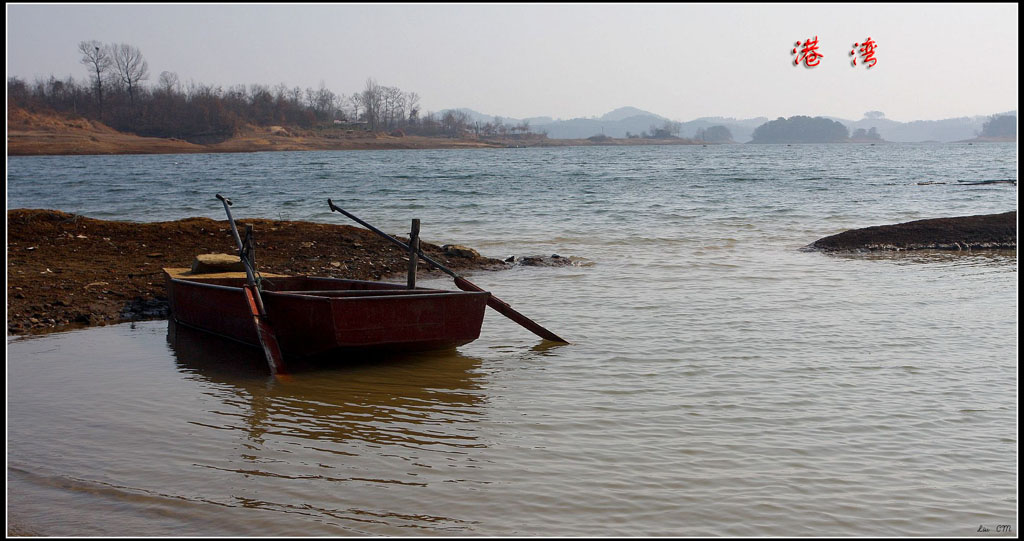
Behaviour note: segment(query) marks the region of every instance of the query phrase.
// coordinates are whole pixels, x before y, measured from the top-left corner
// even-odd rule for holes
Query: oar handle
[[[216,194],[216,198],[224,204],[225,211],[227,215],[229,224],[232,234],[237,246],[240,259],[243,264],[246,274],[248,285],[253,287],[255,291],[255,299],[259,309],[260,314],[265,317],[266,313],[261,297],[256,286],[255,274],[244,254],[244,245],[238,232],[230,210],[232,203],[230,199],[226,198],[219,194]]]
[[[214,195],[224,204],[225,211],[227,215],[230,228],[234,239],[238,248],[240,257],[241,257],[244,249],[244,247],[236,228],[230,208],[233,204],[230,199],[226,198],[219,194]]]
[[[332,210],[340,213],[346,216],[395,244],[404,250],[409,252],[409,246],[401,241],[388,234],[335,205],[330,197],[328,200],[329,206]],[[419,250],[418,254],[422,259],[454,278],[459,278],[458,274],[425,254]]]
[[[492,293],[487,292],[489,296],[487,302],[489,306],[542,338],[556,342],[570,343],[512,308],[509,304],[497,298]],[[486,292],[448,268],[419,251],[417,255],[426,261],[454,278],[456,286],[465,291]],[[341,213],[374,232],[384,237],[404,249],[409,250],[408,245],[335,205],[329,197],[329,207],[334,211]]]
[[[283,358],[277,338],[267,317],[266,310],[255,279],[255,272],[245,254],[244,245],[238,233],[230,208],[232,204],[231,200],[217,193],[215,197],[223,203],[232,234],[238,247],[239,255],[246,273],[247,285],[242,288],[246,298],[253,320],[258,339],[262,347],[272,375],[276,376],[280,373],[284,373],[286,369]]]

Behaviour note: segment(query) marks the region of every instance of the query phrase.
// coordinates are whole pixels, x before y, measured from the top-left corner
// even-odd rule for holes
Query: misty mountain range
[[[471,122],[489,123],[499,118],[505,124],[519,124],[526,121],[533,132],[546,132],[548,137],[556,139],[581,139],[603,134],[610,137],[625,138],[627,134],[638,135],[644,132],[653,132],[652,127],[662,127],[669,118],[632,107],[621,107],[599,117],[562,120],[549,117],[536,117],[519,119],[486,115],[470,109],[457,109],[469,115]],[[866,129],[876,128],[883,140],[893,142],[948,142],[972,139],[980,133],[984,122],[995,116],[1007,115],[1016,116],[1016,111],[980,116],[901,122],[884,118],[884,114],[873,110],[859,120],[852,121],[835,117],[824,117],[839,122],[848,128],[851,134],[858,128]],[[679,137],[694,137],[698,130],[722,125],[730,130],[734,141],[742,143],[750,141],[754,130],[759,126],[773,119],[765,117],[742,119],[715,117],[704,117],[680,123]]]

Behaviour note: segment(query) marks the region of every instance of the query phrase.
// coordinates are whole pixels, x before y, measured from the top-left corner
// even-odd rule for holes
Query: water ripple
[[[410,217],[422,218],[424,238],[472,245],[493,256],[552,254],[585,258],[594,265],[557,268],[524,267],[472,276],[473,281],[574,343],[552,348],[496,313],[488,313],[480,339],[453,352],[400,358],[384,364],[360,362],[269,381],[261,354],[174,332],[159,321],[8,341],[8,517],[48,535],[260,535],[711,536],[967,536],[983,524],[1016,524],[1017,253],[911,253],[827,256],[798,248],[840,230],[930,217],[1000,212],[1015,208],[1016,187],[917,186],[921,178],[1016,178],[1016,145],[890,145],[872,148],[873,159],[857,159],[863,148],[730,145],[704,148],[666,147],[307,153],[9,158],[8,207],[47,207],[99,217],[165,221],[198,214],[223,219],[212,193],[230,191],[237,215],[344,223],[324,205],[327,196],[386,231],[405,231]],[[446,278],[424,280],[423,286],[451,288]],[[154,199],[130,197],[141,189]]]

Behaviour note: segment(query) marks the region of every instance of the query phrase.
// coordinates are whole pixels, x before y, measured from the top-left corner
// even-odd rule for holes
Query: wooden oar
[[[264,351],[272,375],[286,372],[284,362],[276,336],[268,320],[266,312],[255,278],[255,274],[250,262],[244,252],[243,243],[239,235],[230,211],[231,201],[217,193],[215,197],[223,203],[232,233],[238,247],[239,255],[246,272],[247,282],[243,288],[248,306],[251,313],[260,343]]]
[[[567,344],[570,343],[514,309],[508,304],[489,293],[487,305],[544,339]],[[456,286],[463,291],[487,292],[428,256],[420,251],[416,252],[423,260],[453,277]],[[406,244],[335,205],[332,200],[328,199],[331,210],[341,213],[360,224],[408,251],[410,247]]]

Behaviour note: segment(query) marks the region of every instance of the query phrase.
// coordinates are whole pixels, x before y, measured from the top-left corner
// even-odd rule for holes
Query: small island
[[[849,141],[849,129],[840,122],[821,117],[795,116],[788,119],[781,117],[775,120],[763,124],[755,129],[752,135],[751,144],[790,144],[813,143],[840,143]]]

